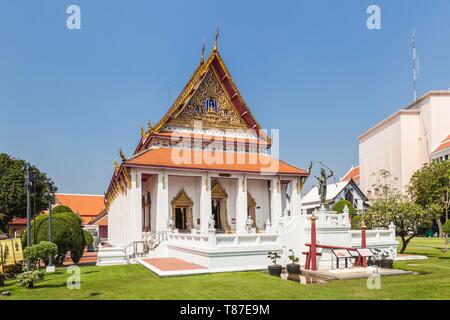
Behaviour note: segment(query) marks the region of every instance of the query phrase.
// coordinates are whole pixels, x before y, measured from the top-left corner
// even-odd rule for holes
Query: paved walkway
[[[172,271],[191,270],[208,269],[204,267],[196,264],[195,264],[176,258],[151,258],[147,259],[143,259],[143,261],[162,271]]]
[[[97,252],[89,252],[85,251],[78,264],[79,265],[95,265],[97,261]],[[64,266],[69,266],[74,264],[69,255],[64,261]]]

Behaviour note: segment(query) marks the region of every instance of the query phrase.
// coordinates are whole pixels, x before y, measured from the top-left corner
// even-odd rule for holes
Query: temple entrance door
[[[214,214],[215,226],[216,230],[228,233],[231,232],[231,228],[229,227],[227,213],[227,201],[228,195],[217,180],[213,182],[211,190],[212,208],[212,214]]]
[[[254,199],[248,191],[247,193],[247,208],[248,208],[247,212],[247,216],[250,216],[253,221],[253,228],[256,228],[257,233],[259,231],[257,227],[256,220],[256,203]]]
[[[175,209],[175,219],[174,224],[175,222],[175,228],[177,228],[179,230],[183,231],[187,229],[187,218],[188,220],[187,213],[187,208],[185,207],[178,207],[176,208]]]
[[[180,231],[189,232],[193,228],[194,228],[192,212],[193,204],[192,200],[189,197],[184,190],[181,190],[175,198],[171,201],[172,209],[172,220],[174,224],[176,229]]]
[[[220,231],[224,231],[223,224],[222,226],[221,211],[221,201],[218,199],[212,199],[211,204],[212,209],[212,213],[214,216],[215,224],[214,226],[216,230]]]

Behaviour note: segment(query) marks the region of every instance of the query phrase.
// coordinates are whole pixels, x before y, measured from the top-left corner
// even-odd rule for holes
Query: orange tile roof
[[[352,179],[356,182],[358,182],[360,179],[360,167],[358,166],[354,167],[352,167],[341,180],[342,181],[348,181],[351,179]]]
[[[174,148],[159,148],[148,150],[124,162],[124,166],[148,166],[160,168],[175,168],[201,170],[222,171],[273,174],[297,175],[306,176],[309,174],[304,170],[298,168],[264,154],[256,154],[201,150],[185,150]]]
[[[27,219],[25,218],[15,218],[8,224],[11,225],[26,225],[27,223]]]
[[[432,154],[444,150],[448,148],[450,148],[450,133],[445,139],[441,141],[441,143],[432,153]]]
[[[76,213],[80,215],[85,223],[88,223],[94,218],[105,210],[104,197],[103,195],[95,195],[73,194],[66,194],[56,193],[55,196],[58,204],[70,207],[74,213]]]
[[[95,221],[91,224],[94,224],[100,226],[108,226],[108,215],[106,215],[104,216],[96,221]]]

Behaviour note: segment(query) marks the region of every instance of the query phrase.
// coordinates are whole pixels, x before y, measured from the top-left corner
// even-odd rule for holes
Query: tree
[[[450,233],[450,220],[449,220],[444,224],[443,229],[443,231],[445,235],[445,248],[444,250],[446,254],[448,251],[448,236]]]
[[[356,213],[356,209],[355,209],[350,201],[343,199],[341,199],[334,204],[332,208],[332,211],[336,211],[338,213],[343,213],[343,211],[346,205],[348,207],[350,215],[355,215]]]
[[[418,235],[419,229],[426,226],[431,225],[433,218],[433,214],[428,211],[423,210],[421,206],[415,203],[406,197],[394,192],[390,194],[385,194],[373,200],[367,213],[363,218],[374,227],[383,227],[388,228],[391,223],[394,223],[396,227],[396,234],[402,239],[402,245],[400,253],[404,253],[411,239]]]
[[[450,202],[450,161],[442,161],[440,162],[434,161],[424,166],[413,174],[408,187],[408,192],[414,201],[425,209],[433,213],[436,224],[439,230],[439,236],[443,237],[443,224],[442,220],[448,221]]]
[[[368,197],[373,199],[382,198],[386,199],[395,194],[395,195],[399,194],[399,190],[395,186],[396,182],[398,178],[391,175],[390,170],[382,169],[377,172],[370,174],[376,179],[374,184],[372,184],[372,189],[368,191]]]
[[[4,230],[8,223],[15,217],[26,217],[26,188],[25,184],[26,178],[26,163],[24,160],[16,159],[4,153],[0,153],[0,229]],[[34,166],[31,166],[31,173],[35,178],[35,182],[32,187],[31,201],[32,207],[32,213],[38,214],[48,207],[49,197],[53,199],[56,188],[50,178],[44,173]],[[51,190],[47,190],[49,185]]]

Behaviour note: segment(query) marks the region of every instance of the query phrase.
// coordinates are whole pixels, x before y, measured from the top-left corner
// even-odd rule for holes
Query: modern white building
[[[354,180],[350,178],[350,180],[341,181],[327,185],[327,190],[326,201],[325,205],[331,210],[333,205],[338,201],[342,199],[349,201],[353,206],[356,209],[361,211],[365,209],[365,203],[368,199],[366,197],[359,188]],[[301,200],[301,206],[302,210],[306,210],[308,213],[312,213],[314,210],[319,209],[321,205],[320,200],[319,192],[317,186],[315,186],[308,192],[305,195]]]
[[[120,263],[131,251],[135,252],[141,243],[146,245],[140,263],[159,274],[164,272],[154,266],[163,261],[154,259],[177,259],[211,271],[224,271],[258,269],[265,268],[269,262],[266,255],[270,251],[278,252],[286,260],[288,249],[292,249],[300,256],[310,238],[310,216],[301,213],[300,201],[302,188],[308,176],[308,172],[280,160],[269,154],[273,142],[261,128],[242,98],[215,46],[208,58],[201,61],[191,78],[171,107],[158,123],[141,132],[141,138],[132,156],[128,158],[120,151],[121,163],[115,165],[115,170],[106,194],[106,201],[108,208],[108,240],[110,248],[100,250],[98,265]],[[348,214],[328,214],[324,212],[318,219],[318,239],[324,243],[350,247],[360,245],[360,231],[350,231]],[[368,241],[370,245],[377,245],[377,239],[384,239],[382,245],[394,252],[397,243],[391,230],[379,231]],[[320,257],[322,265],[330,263],[330,256],[325,254]]]
[[[382,169],[389,170],[397,179],[395,187],[402,192],[409,182],[414,172],[433,159],[447,159],[450,152],[449,134],[450,130],[450,91],[431,91],[410,105],[398,111],[377,124],[358,137],[359,143],[359,159],[360,181],[361,190],[370,198],[372,186],[376,181],[373,175]]]

